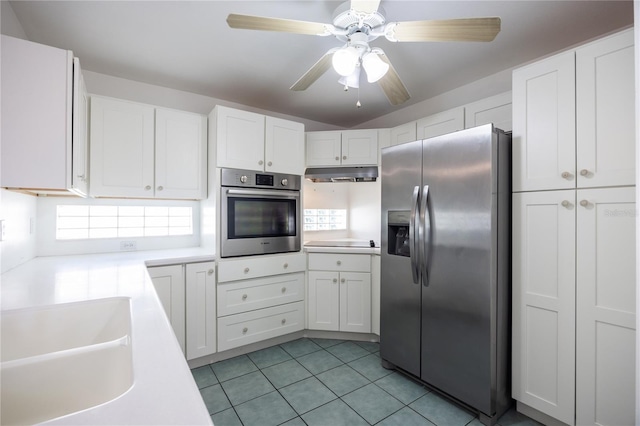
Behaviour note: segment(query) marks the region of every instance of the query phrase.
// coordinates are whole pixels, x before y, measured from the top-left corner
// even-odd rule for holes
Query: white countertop
[[[96,407],[51,421],[46,424],[87,425],[114,424],[177,424],[186,425],[213,424],[168,320],[146,270],[145,261],[151,266],[215,260],[213,256],[198,248],[188,249],[49,257],[38,257],[5,273],[0,276],[1,306],[2,310],[120,296],[130,297],[132,306],[132,339],[134,384],[126,393],[116,399]]]

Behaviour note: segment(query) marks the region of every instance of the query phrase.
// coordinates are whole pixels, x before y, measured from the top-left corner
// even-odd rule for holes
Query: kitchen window
[[[346,209],[304,209],[304,231],[346,230],[347,215]]]
[[[162,236],[193,235],[193,228],[192,207],[156,206],[123,206],[101,205],[58,205],[56,221],[56,239],[62,240],[111,238],[153,237]]]

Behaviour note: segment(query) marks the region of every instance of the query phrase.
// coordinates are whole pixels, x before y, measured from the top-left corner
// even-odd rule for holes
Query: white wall
[[[1,257],[1,273],[11,269],[33,258],[37,255],[36,235],[37,223],[37,197],[20,193],[9,191],[2,189],[0,192],[1,196],[0,211],[0,216],[5,222],[6,236],[5,240],[0,243],[2,248]]]
[[[2,0],[0,3],[0,13],[1,17],[0,22],[0,31],[2,34],[9,35],[15,37],[24,39],[28,39],[25,32],[16,15],[10,3],[6,0]]]

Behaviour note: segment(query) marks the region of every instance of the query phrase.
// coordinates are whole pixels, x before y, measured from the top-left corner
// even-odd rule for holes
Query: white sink
[[[0,385],[0,423],[4,425],[38,423],[90,408],[117,398],[129,389],[133,383],[131,332],[131,307],[129,298],[109,298],[95,300],[6,311],[2,312],[1,324]]]

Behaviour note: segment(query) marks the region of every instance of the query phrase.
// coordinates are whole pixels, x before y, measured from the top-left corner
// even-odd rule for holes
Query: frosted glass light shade
[[[359,88],[359,85],[361,69],[360,67],[356,67],[352,74],[348,76],[342,76],[338,81],[341,85],[346,86],[353,88]]]
[[[368,82],[371,83],[376,82],[386,74],[389,68],[389,64],[385,63],[376,53],[370,52],[363,57],[362,64],[366,72]]]
[[[359,59],[359,55],[355,47],[351,46],[339,50],[334,53],[332,59],[332,64],[337,73],[341,75],[346,77],[352,74],[356,67],[357,63]]]

